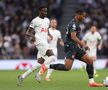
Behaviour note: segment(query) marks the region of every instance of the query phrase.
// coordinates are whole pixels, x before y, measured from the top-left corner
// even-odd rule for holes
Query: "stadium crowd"
[[[49,19],[51,17],[56,17],[60,23],[61,19],[61,17],[63,13],[62,10],[63,9],[62,6],[64,4],[63,1],[65,0],[0,0],[0,59],[20,59],[36,58],[37,49],[36,49],[34,45],[30,44],[25,37],[25,35],[24,34],[28,27],[30,22],[37,14],[39,6],[43,4],[47,4],[49,10],[48,15]],[[91,23],[93,23],[97,25],[98,29],[101,34],[103,38],[103,48],[100,52],[99,50],[99,54],[103,56],[107,56],[108,54],[108,18],[105,17],[108,17],[108,7],[107,9],[108,4],[108,0],[79,0],[80,5],[85,9],[88,14],[87,18],[85,19],[84,23],[81,24],[81,28],[84,30],[84,34],[89,27]]]
[[[37,49],[36,49],[34,45],[30,44],[25,37],[25,35],[24,34],[28,27],[31,20],[38,14],[38,10],[39,6],[43,4],[47,4],[49,9],[48,16],[52,16],[57,18],[59,21],[62,14],[62,8],[61,8],[63,0],[0,0],[0,59],[13,59],[32,58],[36,58]]]
[[[106,56],[104,57],[108,56],[108,17],[107,19],[108,15],[108,6],[107,8],[108,4],[108,0],[79,0],[80,5],[84,8],[88,15],[87,16],[87,17],[84,22],[81,26],[83,30],[86,30],[83,32],[87,32],[85,31],[89,28],[90,24],[95,24],[96,25],[98,30],[102,36],[103,40],[103,45],[102,50],[97,53],[101,54],[99,55],[103,57]]]

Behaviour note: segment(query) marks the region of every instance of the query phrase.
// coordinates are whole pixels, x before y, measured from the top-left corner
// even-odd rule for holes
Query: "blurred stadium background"
[[[65,32],[65,27],[67,24],[71,19],[76,9],[81,8],[85,9],[85,10],[88,14],[87,18],[84,21],[81,25],[81,26],[83,30],[83,34],[88,30],[91,23],[93,23],[97,25],[98,26],[98,30],[101,34],[103,38],[103,48],[98,53],[98,58],[107,58],[108,54],[108,17],[108,1],[106,0],[0,0],[0,59],[28,59],[28,58],[32,59],[36,58],[37,50],[37,49],[30,44],[24,37],[24,34],[30,22],[38,13],[38,7],[42,4],[48,4],[49,11],[48,13],[48,17],[55,17],[58,19],[59,23],[58,29],[61,31],[62,35],[63,39],[64,38]],[[62,47],[58,46],[59,52],[58,58],[61,59],[65,58],[64,57],[64,53]]]
[[[103,40],[103,43],[102,50],[98,51],[98,59],[96,63],[96,67],[100,69],[103,69],[108,67],[108,20],[108,0],[0,0],[0,70],[13,70],[18,69],[16,70],[22,69],[26,69],[35,65],[35,61],[37,52],[37,49],[32,45],[28,42],[24,35],[25,32],[28,27],[30,22],[33,18],[37,16],[38,12],[38,9],[41,4],[47,4],[49,9],[48,16],[49,18],[54,17],[56,17],[59,23],[58,28],[61,32],[64,40],[65,32],[65,27],[67,24],[72,18],[75,11],[76,10],[80,8],[84,9],[88,14],[87,17],[81,25],[83,32],[82,36],[84,35],[87,30],[88,30],[90,25],[93,23],[97,25],[98,30],[102,36]],[[45,90],[53,90],[57,89],[62,90],[70,89],[77,90],[89,90],[86,85],[86,89],[85,87],[86,82],[87,84],[87,79],[88,78],[84,79],[86,75],[80,71],[73,71],[73,73],[69,72],[66,75],[63,71],[61,74],[57,72],[53,74],[54,80],[51,84],[47,83],[47,84],[44,82],[38,86],[36,86],[37,89],[40,90],[44,89]],[[23,72],[21,71],[0,71],[0,90],[19,90],[19,89],[14,86],[13,88],[12,84],[15,84],[17,74]],[[34,89],[35,83],[31,82],[34,80],[29,78],[28,80],[27,78],[26,83],[25,83],[27,87],[20,88],[20,90],[21,90]],[[58,47],[59,56],[58,54],[59,61],[63,63],[64,58],[65,54],[64,55],[63,47],[59,46]],[[98,81],[102,81],[105,76],[108,75],[107,70],[101,70],[100,72],[99,70],[100,78]],[[81,66],[81,62],[76,61],[73,67],[75,68],[79,68]],[[103,88],[97,89],[96,88],[93,90],[104,90]],[[74,84],[74,82],[78,82],[78,84]],[[83,76],[78,76],[80,75],[81,72]],[[79,80],[82,79],[83,83]],[[60,80],[61,81],[63,82],[61,84]],[[82,86],[83,87],[78,87],[78,86]],[[29,76],[32,77],[33,79],[33,76]],[[73,87],[70,86],[73,85]],[[12,83],[9,82],[11,81]],[[50,87],[55,87],[53,88]],[[62,74],[62,78],[61,75]]]

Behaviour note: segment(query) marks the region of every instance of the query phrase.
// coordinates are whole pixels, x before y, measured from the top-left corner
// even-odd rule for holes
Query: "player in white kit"
[[[64,43],[61,36],[61,32],[55,28],[57,28],[57,23],[58,25],[56,18],[51,18],[50,23],[49,33],[53,36],[53,39],[52,40],[48,40],[50,48],[52,49],[54,54],[56,57],[57,59],[58,54],[57,47],[57,43],[58,43],[62,46],[64,46]],[[47,81],[51,81],[50,77],[53,71],[53,69],[49,69],[48,68],[47,73],[45,80]]]
[[[43,64],[45,60],[46,65],[48,63],[50,63],[56,60],[56,58],[53,53],[54,52],[50,49],[47,39],[48,41],[48,35],[51,40],[52,38],[52,37],[48,32],[49,24],[50,22],[48,18],[46,18],[47,14],[47,7],[45,6],[41,6],[39,9],[39,16],[38,16],[32,20],[28,29],[26,33],[27,37],[28,35],[31,42],[32,41],[35,45],[38,50],[37,59],[37,63],[34,67],[29,69],[24,73],[23,74],[18,76],[18,85],[22,85],[22,83],[23,79],[27,77],[29,75],[35,70],[37,70],[35,69],[42,67],[40,66],[45,64]]]
[[[92,58],[93,61],[94,59],[94,66],[95,64],[95,63],[97,56],[97,49],[99,49],[100,50],[102,46],[102,38],[100,34],[97,30],[96,26],[94,25],[92,25],[89,32],[87,32],[83,38],[83,41],[89,46],[90,50],[88,52],[87,50],[88,55]],[[97,78],[98,74],[96,72],[95,66],[94,67],[94,74]]]

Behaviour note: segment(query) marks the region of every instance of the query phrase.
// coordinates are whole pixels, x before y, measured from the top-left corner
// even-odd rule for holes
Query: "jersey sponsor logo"
[[[47,32],[48,31],[47,28],[43,28],[42,27],[41,32]]]

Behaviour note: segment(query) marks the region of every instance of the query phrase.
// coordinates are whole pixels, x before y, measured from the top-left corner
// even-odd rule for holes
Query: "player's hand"
[[[50,34],[48,34],[48,39],[49,41],[53,39],[53,36]]]
[[[30,37],[30,41],[32,44],[36,41],[35,38],[36,37]]]
[[[98,47],[98,50],[101,50],[102,46],[103,45],[98,45],[97,49]]]
[[[82,47],[86,50],[90,50],[89,46],[85,45]]]

